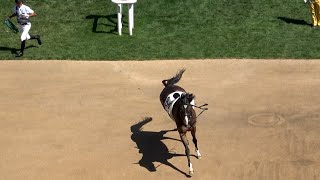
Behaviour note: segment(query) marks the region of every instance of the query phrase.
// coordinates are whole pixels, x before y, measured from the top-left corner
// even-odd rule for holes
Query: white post
[[[130,36],[132,36],[133,32],[132,33],[134,26],[134,4],[138,1],[136,0],[110,0],[114,3],[117,4],[117,8],[118,12],[117,11],[118,21],[118,34],[121,35],[122,35],[122,26],[123,28],[122,21],[122,15],[123,11],[122,6],[123,4],[127,4],[128,6],[128,18],[129,24],[128,22],[129,32]]]
[[[133,11],[133,7],[134,5],[130,3],[129,5],[128,3],[128,7],[129,19],[129,33],[132,37],[132,31],[134,22],[133,21],[134,12]]]
[[[118,32],[120,36],[122,33],[122,4],[118,4]]]
[[[132,4],[132,28],[134,28],[134,4]]]

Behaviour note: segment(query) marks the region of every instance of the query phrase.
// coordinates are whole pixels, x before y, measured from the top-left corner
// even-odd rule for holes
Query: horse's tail
[[[152,121],[152,117],[145,117],[144,120],[143,120],[140,122],[136,124],[131,126],[131,128],[130,128],[132,133],[134,134],[138,133],[142,131],[142,127],[146,124]]]
[[[182,69],[180,70],[179,70],[177,74],[173,77],[171,79],[163,80],[162,82],[165,87],[170,85],[174,85],[174,84],[178,83],[186,69]]]

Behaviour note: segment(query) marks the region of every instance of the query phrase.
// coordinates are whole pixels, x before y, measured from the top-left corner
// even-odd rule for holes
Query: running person
[[[31,35],[30,36],[29,31],[31,28],[31,23],[29,19],[32,17],[37,15],[31,8],[27,6],[22,3],[22,0],[15,0],[16,5],[12,10],[13,14],[7,18],[11,18],[16,16],[20,27],[21,32],[22,30],[21,39],[21,47],[19,52],[17,52],[17,57],[19,57],[23,56],[24,51],[26,42],[27,40],[31,40],[33,39],[37,40],[38,44],[41,45],[42,43],[39,35]]]

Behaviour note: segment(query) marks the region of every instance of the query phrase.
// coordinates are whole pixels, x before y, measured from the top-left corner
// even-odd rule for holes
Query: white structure
[[[132,35],[132,31],[134,27],[134,4],[138,1],[136,0],[110,0],[114,3],[117,4],[118,8],[117,12],[118,22],[118,32],[120,36],[122,33],[122,4],[127,4],[128,6],[128,11],[129,29],[129,34]]]

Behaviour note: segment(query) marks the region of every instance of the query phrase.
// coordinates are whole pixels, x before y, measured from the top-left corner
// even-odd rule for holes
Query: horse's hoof
[[[194,173],[194,171],[189,171],[189,176],[192,176]]]
[[[192,176],[194,172],[194,171],[193,167],[191,163],[189,163],[189,176]]]
[[[202,157],[202,156],[199,150],[196,150],[198,160],[199,159],[203,158]]]

